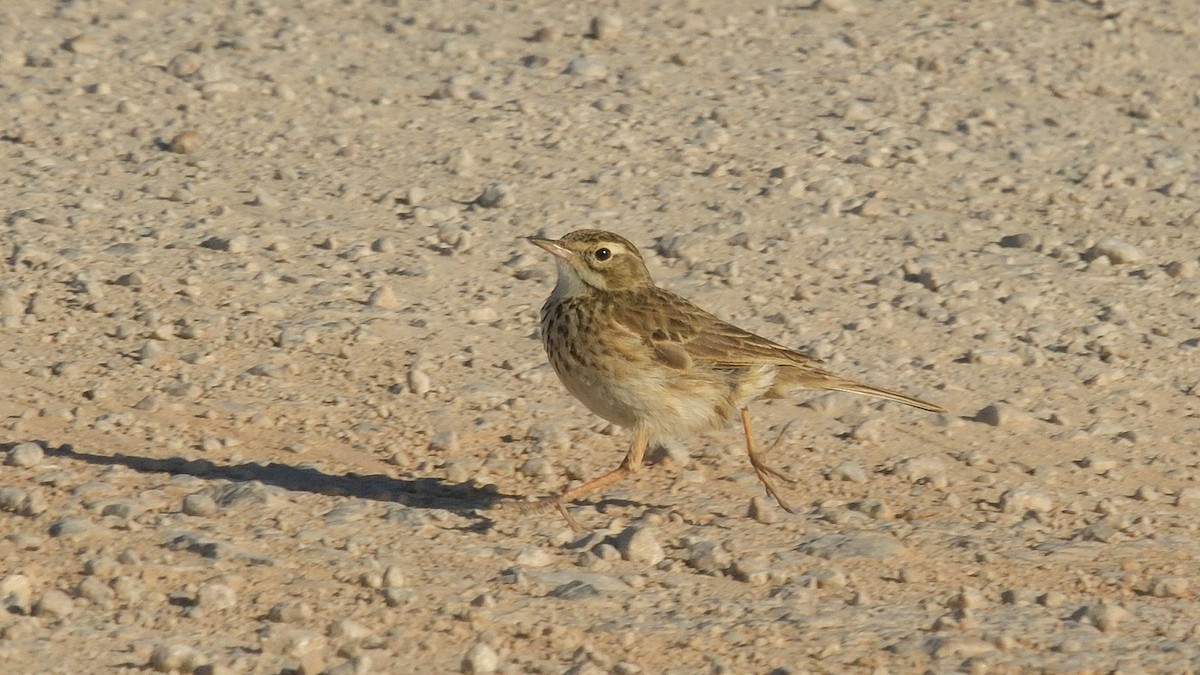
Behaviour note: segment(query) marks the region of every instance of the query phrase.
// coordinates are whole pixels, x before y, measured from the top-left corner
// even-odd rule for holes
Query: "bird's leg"
[[[771,476],[792,483],[796,481],[777,470],[765,464],[755,445],[748,408],[742,408],[741,416],[750,463],[755,471],[757,476],[769,495],[788,513],[795,513],[791,506],[781,497],[770,480]],[[773,451],[782,439],[787,427],[767,450],[767,452]]]
[[[644,430],[638,429],[634,431],[629,450],[623,461],[616,469],[588,481],[576,487],[569,489],[554,497],[546,498],[564,517],[573,530],[579,532],[584,531],[566,509],[567,505],[580,498],[604,488],[639,470],[643,463],[648,443],[648,435]]]

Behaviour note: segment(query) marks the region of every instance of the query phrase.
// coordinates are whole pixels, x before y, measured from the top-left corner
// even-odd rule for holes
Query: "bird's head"
[[[555,256],[559,275],[558,291],[567,294],[575,294],[591,290],[608,291],[626,290],[653,284],[652,279],[636,246],[621,236],[601,230],[576,230],[557,240],[530,237],[529,241]]]

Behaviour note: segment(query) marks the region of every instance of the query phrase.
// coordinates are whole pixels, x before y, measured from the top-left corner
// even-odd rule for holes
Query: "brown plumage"
[[[558,282],[542,309],[542,338],[550,363],[567,389],[596,414],[614,424],[632,429],[634,436],[627,456],[618,469],[559,495],[551,501],[575,526],[564,505],[639,470],[647,443],[724,427],[740,412],[752,466],[769,494],[786,510],[792,510],[776,491],[769,477],[785,477],[762,463],[753,441],[747,406],[754,399],[783,397],[798,387],[844,391],[892,400],[932,412],[945,412],[942,407],[904,394],[843,378],[822,368],[820,360],[729,324],[681,297],[655,285],[636,246],[617,234],[596,230],[578,230],[556,240],[530,238],[531,242],[556,256]]]

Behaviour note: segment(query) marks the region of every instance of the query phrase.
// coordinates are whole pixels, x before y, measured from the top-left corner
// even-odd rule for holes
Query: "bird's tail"
[[[847,392],[875,397],[898,402],[927,411],[941,413],[948,412],[942,406],[897,392],[850,380],[837,378],[821,383],[821,387],[830,390]]]

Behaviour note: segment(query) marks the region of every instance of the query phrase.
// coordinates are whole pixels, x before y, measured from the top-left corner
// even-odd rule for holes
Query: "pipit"
[[[794,512],[773,485],[772,478],[795,482],[766,464],[755,443],[747,405],[757,399],[780,398],[799,388],[845,391],[892,400],[932,412],[946,412],[941,406],[899,393],[837,376],[821,368],[819,359],[783,346],[728,323],[655,284],[636,246],[620,235],[598,230],[576,230],[557,240],[532,237],[528,240],[556,257],[557,283],[541,311],[541,336],[550,363],[567,390],[599,417],[633,432],[629,450],[618,468],[540,502],[558,509],[575,529],[580,529],[565,506],[639,470],[649,443],[723,428],[739,414],[751,466],[767,492],[785,511]]]

